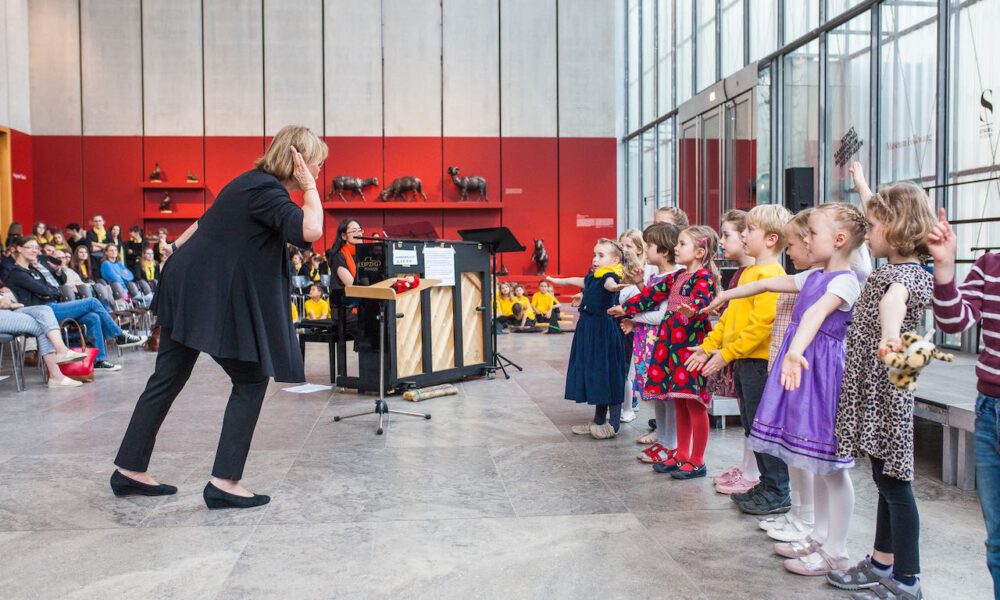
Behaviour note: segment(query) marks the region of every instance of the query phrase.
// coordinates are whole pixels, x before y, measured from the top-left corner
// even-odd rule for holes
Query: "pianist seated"
[[[361,237],[364,231],[359,222],[351,218],[345,218],[338,226],[334,243],[326,253],[327,261],[332,278],[332,288],[340,288],[353,284],[357,273],[355,258],[356,244],[361,243]]]

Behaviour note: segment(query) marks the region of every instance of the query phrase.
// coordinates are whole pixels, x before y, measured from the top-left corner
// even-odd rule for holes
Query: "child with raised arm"
[[[593,272],[583,277],[558,278],[546,277],[552,284],[584,288],[579,311],[579,317],[572,343],[566,380],[565,399],[595,406],[595,414],[591,423],[572,427],[572,433],[580,435],[590,435],[596,439],[611,439],[619,432],[622,403],[622,391],[625,383],[626,361],[622,335],[615,320],[606,313],[612,305],[624,276],[623,262],[624,256],[621,245],[615,240],[601,238],[594,247],[592,263]]]

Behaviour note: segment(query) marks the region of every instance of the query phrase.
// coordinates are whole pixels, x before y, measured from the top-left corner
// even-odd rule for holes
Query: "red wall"
[[[593,242],[599,237],[614,237],[617,196],[616,141],[610,138],[326,137],[330,152],[321,176],[320,191],[326,204],[326,237],[318,246],[329,247],[338,222],[348,216],[359,219],[369,234],[387,225],[429,221],[445,239],[457,239],[459,229],[505,225],[510,228],[527,249],[522,253],[505,254],[502,259],[512,275],[535,274],[530,258],[534,239],[543,239],[550,256],[549,272],[581,276],[589,266]],[[22,136],[13,138],[15,166],[34,174],[25,182],[15,181],[15,215],[25,223],[39,219],[58,227],[74,221],[87,225],[92,214],[102,213],[110,224],[144,224],[148,233],[163,225],[176,235],[213,202],[223,187],[235,176],[250,168],[270,140],[263,137]],[[377,204],[379,191],[404,174],[420,177],[431,208],[384,208]],[[165,190],[141,188],[157,161],[169,184],[183,184],[189,170],[199,179],[196,189],[169,190],[176,209],[173,218],[161,218],[157,209]],[[378,177],[380,186],[366,189],[367,203],[348,198],[352,207],[326,197],[331,181],[335,176]],[[458,203],[461,194],[445,170],[454,164],[461,168],[460,176],[480,175],[488,179],[488,207],[473,193],[467,207]]]
[[[34,203],[34,162],[32,140],[30,136],[20,131],[11,129],[10,136],[13,205],[12,209],[12,220],[21,222],[25,231],[29,231],[33,223]]]

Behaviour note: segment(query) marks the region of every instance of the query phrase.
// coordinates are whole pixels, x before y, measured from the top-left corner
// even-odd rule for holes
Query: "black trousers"
[[[905,576],[920,574],[919,557],[919,517],[911,482],[900,480],[883,474],[884,461],[871,455],[872,477],[878,489],[878,501],[874,550],[894,555],[893,572]]]
[[[116,466],[143,473],[147,470],[158,432],[174,400],[184,387],[201,352],[171,340],[169,328],[162,328],[155,369],[137,403],[115,461]],[[233,481],[241,479],[269,380],[258,364],[231,359],[212,357],[228,374],[234,385],[226,408],[212,476]]]
[[[768,374],[766,359],[737,359],[733,361],[734,386],[739,400],[741,423],[748,438],[762,397]],[[781,499],[789,496],[790,486],[787,465],[780,459],[769,454],[754,452],[765,493],[774,498]]]

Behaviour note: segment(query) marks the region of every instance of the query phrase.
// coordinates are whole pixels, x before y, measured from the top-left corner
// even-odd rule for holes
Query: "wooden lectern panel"
[[[431,289],[430,298],[432,363],[434,372],[455,367],[454,322],[454,303],[453,296],[454,288],[450,286],[438,286]]]
[[[482,305],[483,282],[481,273],[471,272],[463,272],[461,278],[462,312],[463,360],[465,365],[471,365],[485,362],[484,352],[483,325],[484,313],[476,309]]]
[[[404,314],[402,318],[396,319],[396,355],[397,377],[400,378],[423,373],[422,353],[423,355],[422,340],[421,293],[405,293],[396,297],[396,311]]]

